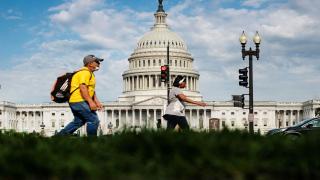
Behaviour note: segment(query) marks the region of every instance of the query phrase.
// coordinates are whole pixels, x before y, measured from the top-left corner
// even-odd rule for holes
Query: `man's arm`
[[[79,88],[80,90],[80,92],[82,96],[89,104],[91,110],[97,110],[97,106],[96,104],[90,96],[89,93],[87,86],[84,84],[80,84]]]
[[[190,99],[186,96],[183,94],[178,94],[177,97],[181,100],[185,102],[186,102],[197,105],[202,106],[203,106],[203,107],[207,105],[206,103],[197,101],[194,101]]]
[[[98,99],[96,95],[96,93],[94,93],[93,99],[98,109],[102,109],[104,107],[102,105]]]

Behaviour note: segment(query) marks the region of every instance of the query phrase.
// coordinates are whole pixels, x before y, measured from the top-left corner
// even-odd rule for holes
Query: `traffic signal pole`
[[[167,47],[167,69],[168,67],[167,72],[167,103],[169,106],[169,100],[170,86],[170,70],[169,66],[170,68],[169,63],[170,65],[169,58],[169,44]]]
[[[249,133],[253,134],[254,132],[253,127],[254,117],[253,100],[253,65],[252,60],[253,60],[252,56],[253,52],[251,48],[250,48],[248,52],[249,56],[249,113],[248,117],[249,125]]]
[[[256,46],[256,50],[252,50],[251,46],[248,51],[245,48],[245,46],[247,42],[246,37],[244,31],[240,37],[240,42],[242,46],[242,57],[244,61],[245,59],[246,58],[244,57],[249,56],[249,113],[248,117],[249,125],[249,133],[252,134],[254,133],[254,117],[253,98],[253,56],[255,56],[258,61],[259,59],[259,55],[260,51],[259,46],[261,42],[261,39],[257,31],[256,34],[253,39],[253,43],[254,42]]]

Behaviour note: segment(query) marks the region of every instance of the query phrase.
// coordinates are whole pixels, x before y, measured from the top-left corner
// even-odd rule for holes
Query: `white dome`
[[[167,84],[162,82],[161,78],[160,69],[161,66],[169,64],[170,68],[170,85],[177,75],[182,75],[186,76],[187,82],[187,86],[184,91],[186,95],[196,100],[201,100],[202,98],[198,87],[199,73],[193,69],[193,59],[190,53],[188,52],[187,47],[183,39],[177,34],[171,31],[166,23],[166,19],[167,15],[161,7],[160,5],[158,10],[154,15],[156,20],[154,25],[149,32],[148,32],[138,41],[137,46],[134,51],[128,59],[129,65],[129,69],[123,73],[123,77],[124,85],[123,94],[119,97],[119,101],[141,101],[157,96],[166,97],[167,91]],[[169,62],[168,61],[168,53],[167,48],[169,44]]]
[[[187,51],[187,47],[183,39],[178,35],[174,32],[171,31],[166,23],[166,18],[167,14],[165,12],[159,11],[156,14],[154,14],[156,22],[155,23],[150,32],[146,33],[138,42],[136,50],[148,49],[151,48],[165,48],[169,45],[170,49],[179,49],[183,51]]]
[[[182,49],[186,51],[187,51],[187,47],[183,39],[174,32],[170,31],[170,29],[166,27],[153,27],[151,31],[147,33],[138,41],[138,45],[137,49],[146,48],[155,48],[159,47],[160,48],[167,47],[169,41],[170,44],[168,45],[172,48],[175,48]]]

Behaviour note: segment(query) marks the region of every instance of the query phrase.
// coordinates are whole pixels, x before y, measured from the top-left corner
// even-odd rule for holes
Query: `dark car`
[[[293,139],[299,138],[300,137],[304,135],[320,134],[320,118],[318,117],[316,118],[308,119],[300,122],[293,126],[292,126],[285,128],[280,128],[271,130],[267,132],[267,135],[282,135],[287,136]]]

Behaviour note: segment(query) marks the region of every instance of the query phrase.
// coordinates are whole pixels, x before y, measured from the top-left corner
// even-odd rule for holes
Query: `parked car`
[[[296,139],[300,137],[305,135],[309,135],[316,134],[316,133],[320,134],[320,119],[318,116],[317,118],[313,118],[302,121],[293,126],[288,127],[284,128],[273,129],[269,131],[268,131],[266,135],[282,135],[287,136],[293,139]]]

